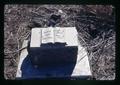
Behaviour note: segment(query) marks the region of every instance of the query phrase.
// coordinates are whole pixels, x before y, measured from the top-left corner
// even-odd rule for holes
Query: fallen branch
[[[9,54],[14,53],[21,51],[22,51],[22,50],[27,48],[27,46],[22,48],[21,48],[15,51],[9,52],[5,52],[5,54]]]

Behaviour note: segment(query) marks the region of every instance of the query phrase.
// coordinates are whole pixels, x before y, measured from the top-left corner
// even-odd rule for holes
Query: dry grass
[[[36,26],[33,24],[33,20],[37,20],[41,27],[46,27],[47,25],[46,24],[48,19],[52,13],[58,11],[56,10],[60,9],[64,11],[66,17],[61,21],[62,22],[56,25],[61,27],[66,26],[76,26],[77,29],[79,33],[79,39],[81,44],[87,49],[90,61],[91,68],[92,72],[94,78],[98,80],[111,80],[115,79],[115,32],[115,28],[114,24],[115,22],[114,17],[115,19],[114,12],[114,7],[110,6],[96,5],[7,5],[5,6],[4,17],[5,20],[4,25],[4,48],[5,46],[4,53],[5,53],[4,60],[4,75],[6,79],[15,79],[16,71],[17,66],[22,43],[24,39],[27,39],[30,33],[30,28]]]

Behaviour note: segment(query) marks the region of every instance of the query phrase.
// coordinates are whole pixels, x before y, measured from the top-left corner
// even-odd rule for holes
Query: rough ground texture
[[[48,21],[48,17],[49,19],[50,15],[57,11],[59,9],[60,9],[64,12],[64,16],[61,22],[62,23],[57,24],[57,26],[62,26],[60,27],[67,26],[76,26],[79,36],[80,43],[86,48],[88,53],[90,62],[92,74],[93,74],[93,78],[97,80],[111,80],[115,79],[115,30],[115,18],[114,7],[109,5],[5,5],[4,14],[4,48],[5,46],[4,52],[5,56],[4,57],[4,75],[5,79],[15,79],[16,71],[19,59],[20,50],[23,40],[27,39],[30,33],[30,29],[35,26],[43,27],[47,27]]]

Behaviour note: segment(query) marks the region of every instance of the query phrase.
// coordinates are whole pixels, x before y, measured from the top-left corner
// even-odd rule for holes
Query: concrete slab
[[[27,49],[22,50],[20,57],[20,58],[17,71],[16,78],[17,79],[22,79],[37,78],[51,78],[53,77],[58,78],[63,77],[61,78],[70,77],[77,77],[82,78],[92,76],[89,63],[87,53],[85,49],[79,44],[78,49],[79,49],[78,52],[77,61],[75,65],[69,64],[71,65],[65,65],[57,67],[49,67],[43,68],[45,67],[38,68],[32,65],[30,61],[29,55],[28,54]],[[28,41],[26,39],[23,43],[23,47],[26,46]]]
[[[16,76],[17,77],[22,77],[22,74],[21,67],[24,60],[28,54],[28,53],[27,49],[23,49],[21,52],[18,65]],[[28,44],[28,40],[24,40],[22,47],[23,48],[27,46]]]

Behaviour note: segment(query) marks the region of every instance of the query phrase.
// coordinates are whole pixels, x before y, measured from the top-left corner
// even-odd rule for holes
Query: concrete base
[[[78,47],[78,52],[77,59],[76,63],[71,64],[67,65],[62,65],[58,67],[58,66],[41,67],[39,69],[37,66],[33,66],[31,63],[27,50],[27,49],[22,50],[21,53],[19,62],[16,76],[16,79],[21,79],[40,78],[38,79],[43,78],[41,79],[46,78],[64,78],[68,77],[68,78],[72,77],[76,77],[81,79],[84,78],[89,78],[87,77],[92,76],[89,64],[87,53],[85,49],[79,44]],[[23,43],[23,48],[25,45],[26,47],[28,42],[26,39]]]

